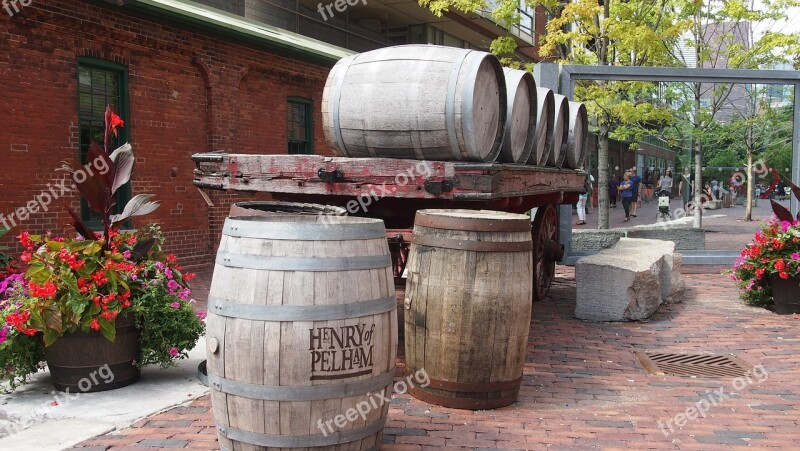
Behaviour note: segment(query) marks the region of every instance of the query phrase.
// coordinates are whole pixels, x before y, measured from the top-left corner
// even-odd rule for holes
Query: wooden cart
[[[202,153],[191,156],[196,165],[194,185],[207,189],[270,193],[273,199],[281,201],[315,203],[340,206],[348,210],[350,215],[376,217],[385,220],[388,239],[394,262],[396,279],[402,274],[410,245],[414,218],[417,210],[431,208],[483,209],[522,213],[535,209],[532,224],[532,237],[534,245],[534,300],[545,299],[554,276],[555,264],[563,255],[563,245],[559,245],[559,221],[557,204],[574,204],[583,190],[585,171],[509,164],[374,158],[348,158],[311,155],[257,155],[214,153]]]

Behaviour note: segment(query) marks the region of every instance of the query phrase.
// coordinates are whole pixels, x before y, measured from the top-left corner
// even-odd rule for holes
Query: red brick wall
[[[331,154],[324,142],[319,107],[329,66],[283,56],[152,18],[132,15],[129,8],[105,7],[93,2],[73,0],[38,0],[11,18],[0,10],[0,80],[2,84],[0,134],[0,212],[7,215],[65,176],[54,171],[62,160],[77,156],[77,57],[90,56],[122,64],[129,69],[130,116],[125,118],[137,162],[132,183],[132,194],[153,193],[162,207],[151,215],[134,221],[134,226],[158,221],[168,236],[168,246],[185,265],[208,263],[215,253],[220,228],[230,204],[239,199],[252,200],[260,196],[211,193],[216,206],[210,209],[192,184],[194,166],[190,154],[218,150],[247,153],[286,153],[288,96],[306,97],[314,101],[315,153]],[[49,211],[36,213],[12,231],[71,233],[63,207],[52,204]],[[78,209],[78,198],[71,194],[64,199]]]

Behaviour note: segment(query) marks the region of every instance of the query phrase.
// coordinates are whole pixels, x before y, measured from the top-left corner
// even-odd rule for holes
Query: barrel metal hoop
[[[466,231],[489,232],[530,232],[531,228],[529,219],[495,219],[466,217],[448,216],[433,214],[417,214],[414,225],[438,229]]]
[[[531,240],[518,242],[475,241],[471,240],[462,240],[428,236],[426,235],[414,234],[412,240],[412,244],[440,248],[480,252],[526,252],[533,249]]]
[[[467,393],[491,393],[518,389],[522,383],[522,375],[514,380],[494,382],[461,382],[445,381],[438,379],[429,378],[430,382],[424,387],[454,392]],[[413,374],[410,370],[406,370],[404,375],[409,376]]]
[[[459,62],[454,62],[449,78],[445,109],[445,116],[448,139],[454,159],[458,161],[463,160],[456,132],[456,120],[455,101],[460,73],[464,62],[471,52],[467,52]]]
[[[351,157],[347,150],[342,137],[340,121],[339,115],[340,111],[340,106],[342,87],[351,64],[357,55],[353,55],[340,60],[337,65],[341,65],[341,70],[336,74],[336,78],[333,80],[331,88],[331,110],[333,131],[337,146],[345,157]]]
[[[513,404],[518,399],[518,391],[506,396],[493,398],[461,398],[451,397],[435,394],[418,387],[411,387],[408,393],[416,398],[428,403],[451,408],[477,410],[482,410],[498,408]]]
[[[382,430],[385,426],[386,418],[382,418],[364,427],[346,431],[330,432],[326,434],[318,434],[298,436],[272,435],[238,429],[216,422],[217,428],[221,435],[231,440],[259,446],[285,448],[296,448],[328,446],[348,443],[366,438]]]
[[[208,301],[209,311],[214,314],[221,316],[248,320],[278,322],[287,321],[319,321],[349,319],[386,313],[397,308],[396,298],[392,296],[370,300],[333,305],[252,305],[227,302],[214,297],[209,297]]]
[[[239,217],[226,219],[223,229],[224,236],[260,239],[304,241],[333,241],[356,240],[385,239],[386,235],[384,224],[380,221],[359,223],[336,224],[326,223],[324,218],[318,223],[265,221],[262,217],[253,217],[258,219],[247,219]]]
[[[323,272],[380,269],[391,268],[391,259],[389,254],[383,255],[351,257],[327,258],[305,257],[267,257],[263,256],[234,254],[223,252],[217,252],[216,264],[226,267],[261,270],[290,271]]]
[[[208,374],[209,387],[217,391],[228,394],[256,400],[297,402],[322,400],[367,394],[381,390],[392,384],[395,373],[394,368],[389,371],[380,374],[371,378],[342,384],[338,384],[307,386],[277,386],[247,383],[224,378],[211,373]]]

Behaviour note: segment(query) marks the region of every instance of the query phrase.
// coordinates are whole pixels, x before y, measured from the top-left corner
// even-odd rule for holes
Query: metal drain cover
[[[634,352],[641,363],[650,373],[660,375],[706,377],[739,377],[744,376],[752,369],[752,365],[732,354],[728,355],[693,354],[680,354],[649,352]]]

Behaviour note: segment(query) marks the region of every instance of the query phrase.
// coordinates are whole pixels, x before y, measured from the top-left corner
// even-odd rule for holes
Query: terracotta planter
[[[794,277],[787,279],[783,279],[776,276],[771,276],[771,283],[774,301],[774,313],[779,314],[791,314],[800,313],[800,278]]]
[[[108,340],[98,331],[67,333],[50,346],[45,348],[45,355],[54,386],[57,390],[75,393],[97,392],[120,388],[136,382],[141,374],[135,363],[140,358],[140,331],[136,328],[133,314],[116,318],[116,338],[114,342]]]

